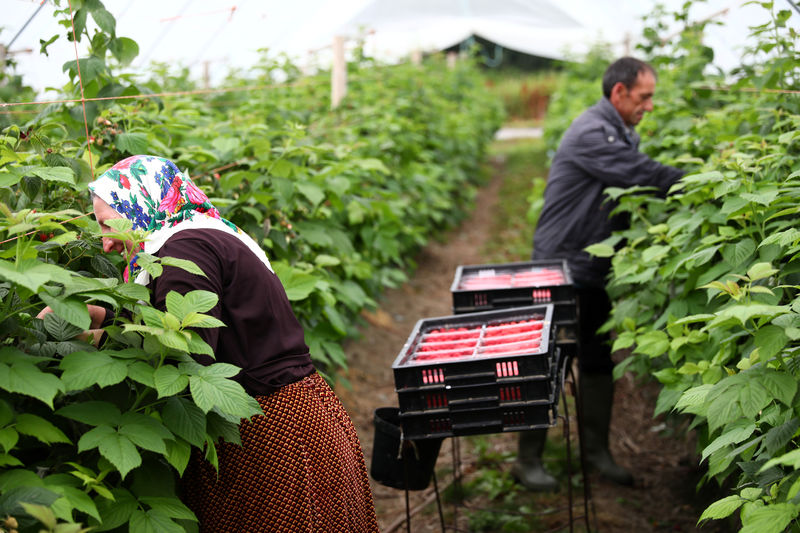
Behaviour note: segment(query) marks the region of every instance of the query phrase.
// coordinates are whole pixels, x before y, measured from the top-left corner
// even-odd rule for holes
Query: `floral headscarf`
[[[186,229],[217,229],[234,235],[251,249],[268,268],[272,270],[266,255],[256,242],[231,222],[221,217],[219,211],[213,206],[204,192],[196,186],[186,174],[182,173],[172,161],[161,157],[145,155],[136,155],[120,161],[88,185],[89,189],[124,217],[132,221],[134,229],[152,231],[142,246],[147,254],[155,254],[171,236]],[[150,280],[146,272],[140,272],[134,256],[125,274],[138,274],[136,282],[146,283]]]

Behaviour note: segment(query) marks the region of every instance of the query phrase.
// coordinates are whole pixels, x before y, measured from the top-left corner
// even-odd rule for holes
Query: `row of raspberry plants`
[[[618,211],[630,216],[631,228],[590,249],[594,254],[612,257],[613,270],[609,285],[615,304],[609,326],[615,333],[614,350],[630,349],[630,355],[614,369],[617,376],[627,371],[657,379],[662,386],[654,413],[689,417],[697,439],[699,458],[706,470],[700,484],[713,483],[727,494],[707,508],[698,520],[722,519],[749,533],[796,531],[800,509],[800,395],[798,390],[800,331],[798,203],[800,199],[800,97],[800,57],[791,11],[778,9],[770,2],[759,2],[770,20],[752,29],[752,44],[740,67],[724,76],[712,67],[713,51],[702,44],[703,23],[688,27],[675,42],[663,43],[657,37],[667,29],[662,17],[648,27],[642,49],[660,72],[655,111],[639,126],[644,149],[665,162],[688,169],[688,174],[666,199],[653,198],[639,190],[609,190],[609,195],[619,202]],[[680,23],[687,22],[688,3],[682,11],[667,16]],[[557,137],[561,121],[551,135]]]
[[[122,258],[102,253],[84,184],[117,161],[132,154],[149,153],[169,157],[196,180],[225,215],[256,238],[266,249],[304,326],[312,356],[326,374],[346,378],[347,360],[340,343],[356,332],[362,310],[374,308],[383,289],[400,284],[414,267],[413,254],[434,235],[462,219],[481,180],[478,168],[485,147],[502,119],[502,105],[487,93],[476,69],[468,60],[451,69],[435,57],[421,65],[382,66],[357,52],[348,69],[348,94],[342,105],[330,111],[330,74],[304,76],[290,61],[264,58],[248,72],[232,72],[218,92],[206,93],[181,70],[157,65],[147,79],[124,71],[139,50],[134,40],[116,35],[114,18],[98,0],[70,0],[55,13],[65,28],[64,35],[42,38],[42,52],[53,46],[69,46],[73,21],[79,41],[89,44],[89,55],[63,65],[69,80],[59,92],[66,99],[120,97],[77,103],[15,108],[34,112],[3,115],[0,124],[0,352],[0,517],[10,517],[0,529],[78,531],[84,524],[96,531],[196,531],[194,516],[178,499],[176,480],[186,466],[192,448],[206,448],[207,457],[215,463],[212,443],[221,438],[237,442],[236,422],[258,409],[231,378],[238,370],[222,363],[201,368],[187,354],[209,351],[192,329],[216,325],[203,314],[214,305],[215,295],[199,292],[169,299],[165,313],[149,308],[147,289],[121,281]],[[106,329],[110,339],[98,350],[74,337],[89,325],[86,302],[107,304],[129,317]],[[8,101],[26,101],[31,93],[11,75],[1,96]],[[170,260],[141,256],[143,266],[156,276]],[[41,321],[33,317],[46,304],[56,311]]]

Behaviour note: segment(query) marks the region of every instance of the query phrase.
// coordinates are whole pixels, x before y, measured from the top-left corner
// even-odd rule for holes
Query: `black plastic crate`
[[[554,307],[553,321],[557,324],[576,320],[577,316],[574,282],[567,264],[565,260],[534,260],[500,264],[458,265],[451,288],[454,314],[467,313],[551,303]],[[544,270],[553,273],[552,277],[537,278]]]
[[[392,365],[395,381],[395,387],[398,393],[406,389],[416,389],[427,386],[454,386],[491,384],[504,379],[517,378],[550,377],[554,353],[552,316],[553,305],[542,305],[423,319],[418,321],[408,339]],[[520,345],[523,350],[516,353],[488,353],[480,348],[495,346],[480,344],[480,339],[490,338],[489,332],[512,322],[524,322],[539,321],[543,324],[539,330],[538,345],[535,349],[524,350],[525,344]],[[433,350],[431,359],[419,359],[425,353],[419,348],[439,335],[436,331],[448,330],[448,342],[454,345],[448,350]],[[455,356],[448,358],[436,358],[438,353],[443,355],[448,351]],[[470,351],[469,345],[476,334],[479,339]],[[452,330],[460,330],[462,338],[455,338]],[[465,341],[463,346],[457,346],[461,340]],[[460,355],[456,355],[457,350],[463,350]]]
[[[417,440],[459,436],[520,431],[548,428],[555,424],[558,416],[559,395],[563,386],[564,375],[567,358],[562,356],[557,348],[553,368],[553,374],[544,381],[549,382],[550,392],[546,399],[527,401],[489,402],[481,400],[465,400],[457,406],[450,404],[446,407],[435,409],[401,411],[400,415],[404,438]]]
[[[532,378],[515,378],[501,379],[491,383],[485,383],[458,385],[439,385],[397,390],[401,412],[447,409],[451,411],[468,410],[476,406],[495,407],[510,403],[541,401],[552,401],[554,390],[554,376],[539,376]]]
[[[554,424],[557,415],[555,402],[542,401],[540,402],[522,402],[497,406],[475,407],[468,410],[445,410],[401,413],[401,422],[405,439],[423,439],[530,430],[550,427]]]

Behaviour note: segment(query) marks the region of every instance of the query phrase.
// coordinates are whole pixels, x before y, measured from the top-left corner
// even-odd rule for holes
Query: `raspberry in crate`
[[[560,327],[562,336],[569,331],[569,342],[574,342],[574,332],[577,319],[575,287],[566,260],[532,260],[532,261],[482,265],[462,265],[457,268],[451,288],[454,314],[470,313],[543,304],[554,304],[553,320]]]
[[[529,429],[550,423],[556,391],[555,348],[553,343],[552,304],[419,320],[393,365],[393,369],[404,431],[415,438]]]

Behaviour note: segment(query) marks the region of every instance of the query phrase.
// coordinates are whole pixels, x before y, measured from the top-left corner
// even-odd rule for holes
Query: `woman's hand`
[[[87,341],[91,335],[91,343],[96,346],[98,346],[103,333],[101,326],[105,320],[106,314],[106,309],[100,306],[89,304],[86,305],[90,316],[90,329],[76,336],[77,339]],[[47,306],[38,313],[36,318],[43,319],[49,313],[53,312],[52,308]]]
[[[90,315],[90,329],[99,329],[106,317],[106,309],[100,306],[90,304],[86,304]],[[46,314],[54,312],[48,305],[38,313],[36,318],[43,319]]]

